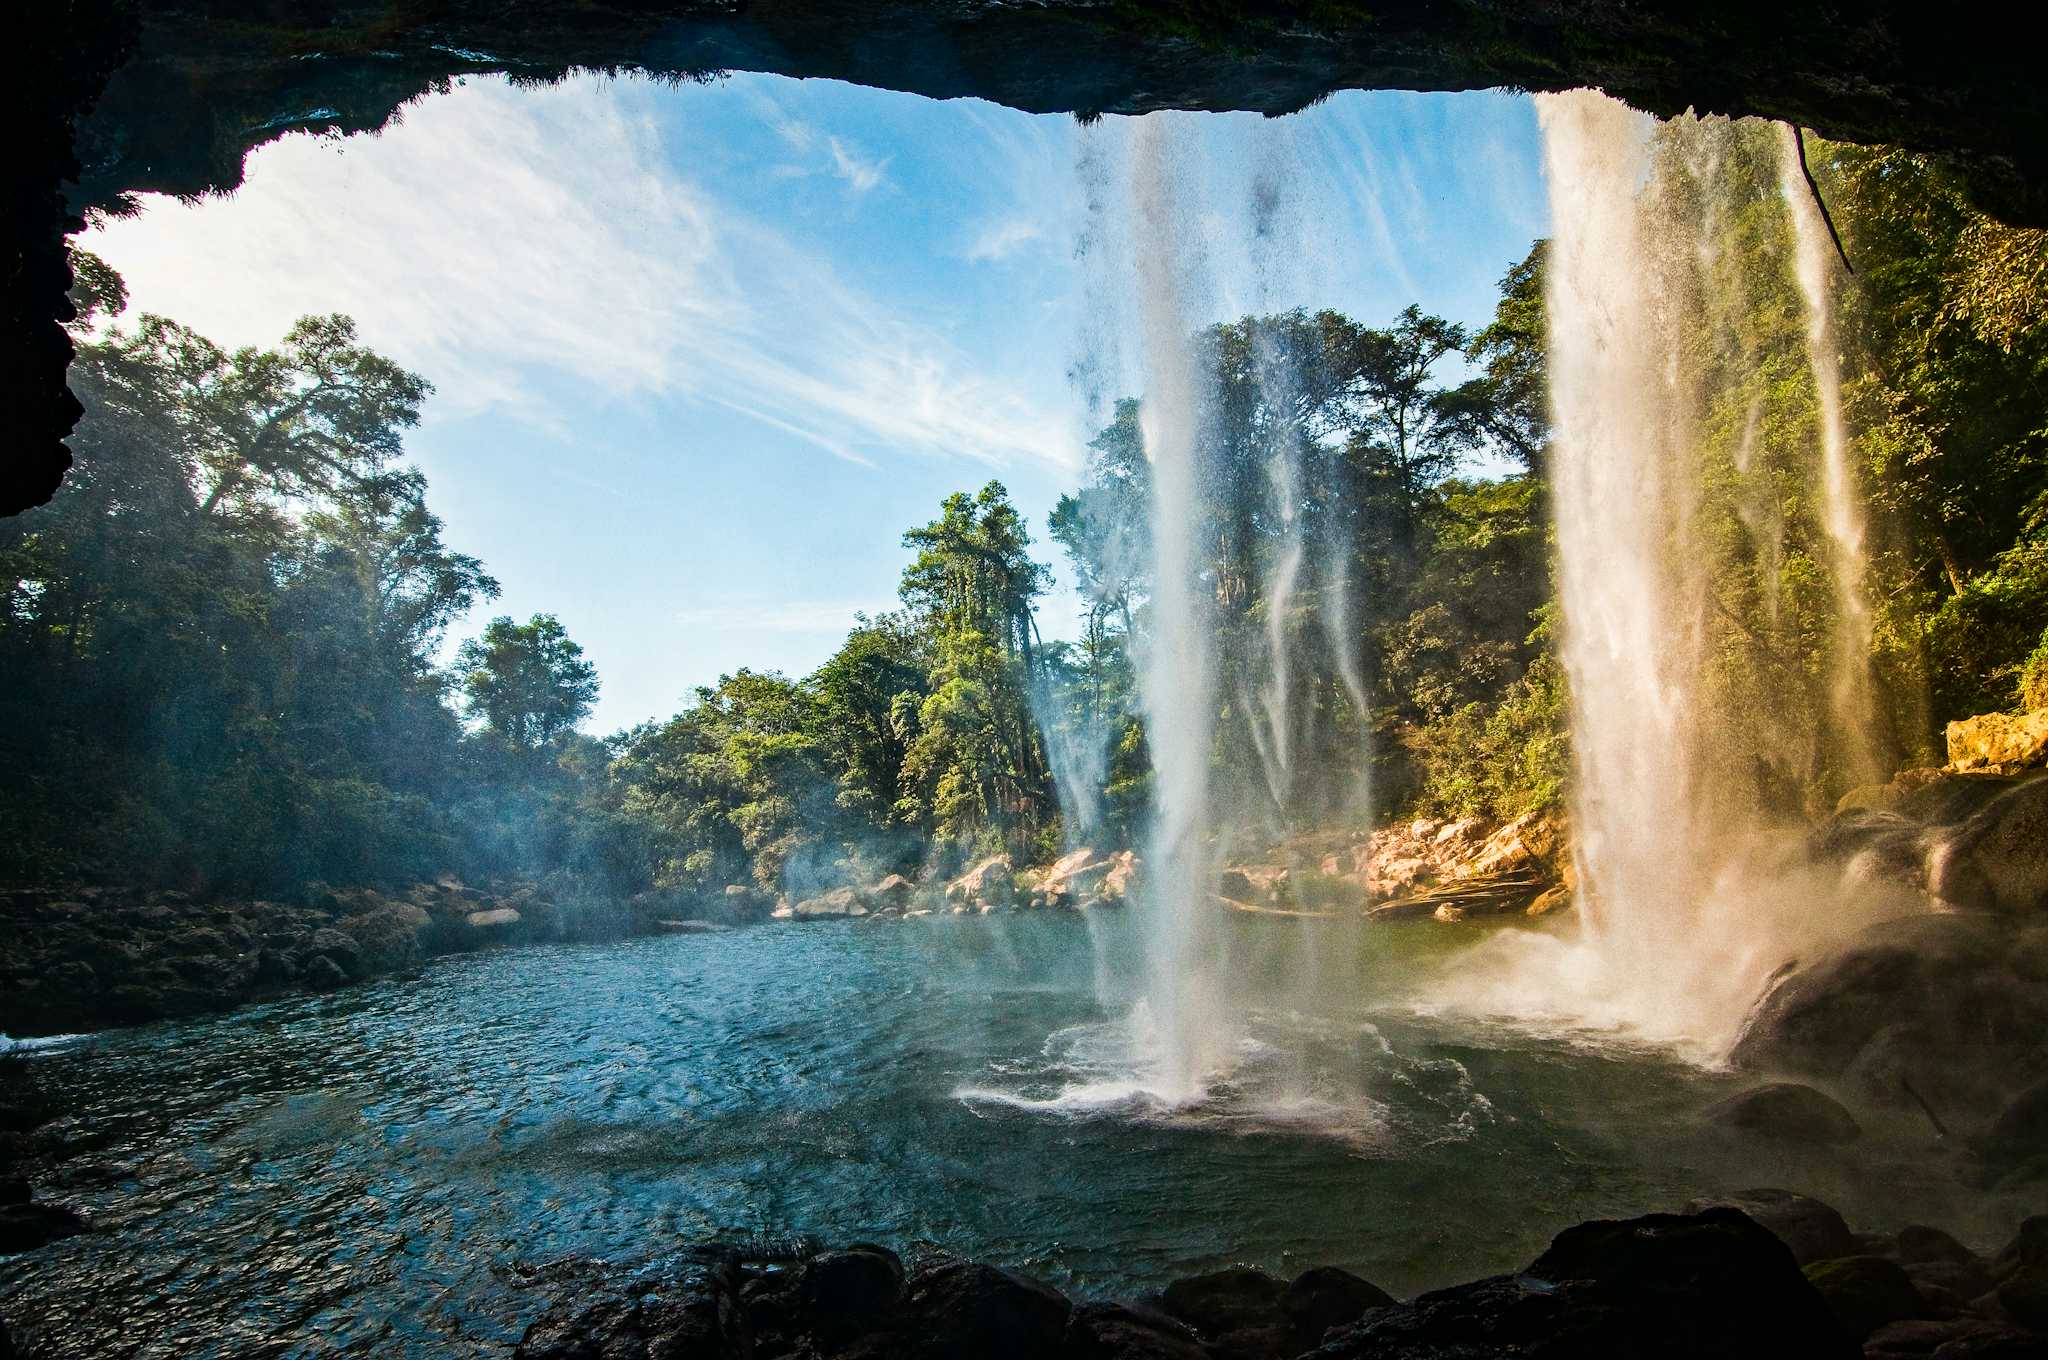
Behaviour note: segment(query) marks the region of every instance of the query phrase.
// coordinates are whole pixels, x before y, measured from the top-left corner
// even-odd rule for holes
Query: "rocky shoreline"
[[[291,993],[324,991],[412,971],[434,957],[517,944],[614,939],[654,933],[673,926],[674,907],[653,898],[600,908],[563,904],[532,884],[506,884],[481,890],[447,878],[390,895],[367,889],[310,888],[299,901],[213,900],[178,892],[84,887],[0,890],[0,1033],[22,1038],[207,1014]]]
[[[865,1243],[827,1250],[792,1244],[702,1246],[626,1275],[594,1263],[565,1262],[536,1272],[535,1288],[554,1299],[518,1342],[515,1360],[773,1360],[881,1360],[1423,1360],[1764,1357],[1971,1360],[2048,1359],[2048,1216],[2030,1218],[1998,1253],[1980,1256],[1939,1228],[1915,1225],[1895,1234],[1857,1234],[1825,1203],[1782,1190],[1760,1189],[1666,1213],[1569,1227],[1523,1269],[1401,1300],[1337,1267],[1312,1268],[1287,1281],[1243,1264],[1175,1281],[1145,1299],[1079,1302],[1027,1274],[934,1253],[904,1260],[886,1247]]]

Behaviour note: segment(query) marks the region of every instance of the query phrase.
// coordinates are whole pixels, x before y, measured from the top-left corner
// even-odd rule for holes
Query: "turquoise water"
[[[1082,1294],[1131,1294],[1196,1269],[1245,1260],[1279,1271],[1339,1263],[1401,1294],[1520,1265],[1568,1222],[1670,1206],[1707,1190],[1776,1182],[1829,1197],[1866,1228],[1968,1213],[1924,1147],[1873,1141],[1852,1158],[1782,1163],[1695,1131],[1694,1114],[1733,1080],[1641,1048],[1429,1014],[1394,997],[1474,937],[1462,927],[1331,932],[1306,942],[1301,922],[1249,919],[1231,924],[1235,992],[1270,999],[1234,1010],[1238,1062],[1199,1105],[1170,1111],[1147,1099],[1120,1068],[1129,1000],[1103,981],[1129,974],[1131,919],[1057,916],[778,926],[603,946],[526,949],[443,961],[418,978],[286,1001],[209,1020],[158,1024],[39,1049],[34,1072],[89,1149],[57,1169],[46,1197],[80,1206],[103,1230],[0,1264],[0,1312],[51,1355],[501,1355],[542,1304],[529,1274],[567,1256],[640,1262],[709,1236],[753,1235],[930,1244],[1028,1269]]]

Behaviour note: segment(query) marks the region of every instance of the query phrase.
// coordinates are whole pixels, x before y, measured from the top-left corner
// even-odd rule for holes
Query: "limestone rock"
[[[916,894],[916,885],[904,875],[892,873],[881,880],[869,890],[869,898],[880,906],[902,910],[909,906]]]
[[[841,886],[819,895],[801,900],[794,905],[792,913],[797,920],[817,920],[835,918],[858,918],[868,915],[868,909],[860,892],[849,886]]]
[[[1990,768],[2016,770],[2048,765],[2048,710],[2038,710],[2022,714],[1990,713],[1950,722],[1945,730],[1949,765],[1958,770]]]
[[[1012,861],[1008,855],[998,855],[982,860],[946,886],[944,898],[956,910],[1005,908],[1015,905],[1017,894]]]

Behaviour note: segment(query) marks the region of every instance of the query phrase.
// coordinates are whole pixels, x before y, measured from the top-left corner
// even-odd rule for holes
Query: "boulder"
[[[34,1250],[50,1242],[85,1232],[88,1224],[75,1212],[62,1206],[28,1200],[17,1203],[0,1205],[0,1256],[14,1255]]]
[[[465,913],[465,923],[473,931],[489,933],[508,933],[522,923],[522,914],[518,909],[511,907],[496,907]]]
[[[846,1249],[821,1253],[805,1262],[800,1279],[800,1295],[813,1328],[822,1336],[843,1338],[878,1329],[894,1321],[903,1304],[905,1274],[898,1256],[886,1248],[869,1244],[858,1244]]]
[[[813,920],[833,918],[858,918],[868,915],[868,909],[859,891],[849,886],[840,886],[820,895],[799,901],[794,905],[792,913],[797,920]]]
[[[901,910],[909,907],[916,895],[916,885],[904,875],[891,873],[869,889],[868,897],[879,906]]]
[[[1889,1323],[1929,1317],[1931,1312],[1903,1268],[1897,1263],[1874,1256],[1853,1256],[1814,1262],[1804,1267],[1804,1273],[1845,1331],[1860,1340]]]
[[[1976,1254],[1952,1235],[1940,1228],[1923,1225],[1909,1225],[1896,1235],[1895,1253],[1900,1263],[1908,1265],[1927,1263],[1966,1264],[1982,1269],[1984,1264]]]
[[[1707,1124],[1785,1142],[1830,1146],[1855,1141],[1862,1133],[1860,1125],[1841,1103],[1811,1087],[1799,1083],[1781,1082],[1754,1087],[1723,1100],[1708,1108],[1701,1117]]]
[[[1910,1358],[1940,1356],[1944,1360],[1964,1360],[1968,1357],[1980,1357],[1984,1360],[2048,1360],[2048,1342],[1994,1322],[1969,1317],[1943,1320],[1912,1320],[1890,1323],[1874,1331],[1864,1341],[1865,1360],[1906,1360]]]
[[[712,1360],[746,1354],[735,1281],[729,1268],[705,1268],[657,1291],[589,1294],[581,1290],[528,1327],[514,1351],[515,1360],[668,1360],[672,1357],[701,1357]]]
[[[1033,894],[1034,904],[1043,907],[1073,907],[1098,894],[1101,882],[1114,865],[1114,859],[1099,856],[1093,848],[1081,848],[1063,855],[1045,870]]]
[[[365,976],[405,971],[419,961],[419,932],[430,924],[431,917],[425,910],[412,903],[388,902],[343,919],[337,925],[338,930],[356,942],[359,950],[359,965]]]
[[[1069,1320],[1062,1349],[1057,1354],[1065,1360],[1212,1360],[1212,1352],[1181,1324],[1159,1313],[1122,1304],[1095,1302],[1076,1306]]]
[[[1240,867],[1223,870],[1218,881],[1218,895],[1225,899],[1248,903],[1256,900],[1258,893],[1249,876]]]
[[[2026,974],[2035,927],[2020,928],[1980,915],[1933,914],[1894,919],[1869,928],[1830,951],[1783,972],[1753,1007],[1730,1054],[1731,1063],[1741,1070],[1766,1071],[1842,1082],[1859,1100],[1912,1111],[1924,1100],[1947,1123],[1989,1118],[2012,1097],[2013,1074],[2033,1070],[2048,1050],[2048,990]]]
[[[1565,1231],[1521,1275],[1501,1276],[1423,1295],[1408,1304],[1374,1309],[1350,1327],[1335,1329],[1311,1355],[1317,1360],[1477,1360],[1509,1355],[1528,1360],[1587,1360],[1591,1357],[1655,1357],[1659,1360],[1721,1360],[1731,1356],[1797,1356],[1805,1360],[1853,1360],[1859,1353],[1777,1238],[1737,1211],[1718,1207],[1696,1215],[1657,1214],[1629,1220],[1583,1224]]]
[[[1979,1150],[1987,1159],[2004,1164],[2016,1164],[2048,1151],[2048,1079],[2025,1089],[2011,1099],[2000,1111],[1979,1141]]]
[[[1945,730],[1949,764],[1958,771],[1988,768],[2015,770],[2048,765],[2048,709],[2019,714],[1997,713],[1979,715],[1950,722]]]
[[[976,908],[983,910],[1015,906],[1017,894],[1012,861],[1006,854],[984,859],[945,887],[945,898],[956,910]]]
[[[1548,863],[1557,851],[1561,838],[1557,822],[1545,813],[1527,813],[1495,831],[1479,846],[1476,852],[1456,866],[1456,874],[1461,877],[1524,872],[1548,872]]]
[[[322,992],[334,990],[349,985],[350,979],[346,972],[327,954],[315,954],[300,967],[299,980],[308,989]]]
[[[1934,853],[1929,880],[1929,890],[1941,900],[1959,908],[2041,917],[2048,914],[2048,777],[2036,777],[2009,788],[1960,825]]]
[[[1156,1306],[1162,1312],[1210,1339],[1248,1329],[1270,1326],[1278,1321],[1280,1301],[1287,1287],[1284,1282],[1255,1267],[1237,1265],[1171,1282],[1157,1297]]]
[[[307,958],[324,957],[336,966],[348,980],[359,980],[369,975],[365,969],[362,947],[353,937],[337,929],[322,928],[314,932],[305,949]]]
[[[1735,1208],[1776,1237],[1791,1252],[1794,1262],[1802,1267],[1815,1261],[1857,1254],[1858,1242],[1839,1213],[1830,1206],[1810,1197],[1776,1188],[1752,1188],[1727,1196],[1694,1200],[1685,1205],[1686,1214],[1698,1214],[1716,1208]]]
[[[1126,902],[1135,885],[1136,878],[1141,862],[1133,851],[1126,849],[1110,856],[1109,867],[1101,878],[1097,893],[1092,902],[1081,905],[1117,905]]]
[[[909,1279],[907,1301],[913,1343],[901,1353],[923,1360],[1037,1360],[1057,1353],[1073,1309],[1066,1298],[1051,1287],[1022,1274],[985,1264],[947,1259],[917,1270]]]
[[[1279,1310],[1289,1333],[1289,1355],[1314,1348],[1332,1328],[1350,1325],[1375,1308],[1396,1306],[1398,1301],[1377,1286],[1356,1275],[1336,1267],[1316,1267],[1305,1271],[1290,1282],[1279,1301]]]

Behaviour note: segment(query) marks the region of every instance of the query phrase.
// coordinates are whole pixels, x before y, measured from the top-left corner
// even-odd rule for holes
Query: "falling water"
[[[1190,341],[1204,318],[1197,306],[1204,265],[1187,183],[1191,153],[1183,119],[1157,113],[1138,121],[1133,146],[1132,193],[1140,331],[1145,373],[1143,431],[1152,473],[1152,628],[1141,658],[1139,680],[1154,774],[1154,820],[1144,892],[1152,936],[1145,995],[1153,1028],[1155,1096],[1177,1105],[1201,1097],[1207,1075],[1225,1060],[1230,1040],[1216,995],[1218,937],[1213,908],[1208,765],[1214,723],[1211,596],[1197,582],[1199,559],[1193,535],[1202,518],[1204,487],[1200,457],[1205,385]]]
[[[1576,768],[1572,810],[1582,923],[1580,939],[1500,936],[1472,963],[1453,1002],[1542,1020],[1599,1024],[1717,1054],[1771,971],[1812,941],[1835,935],[1881,905],[1869,894],[1844,894],[1830,871],[1815,867],[1739,787],[1730,757],[1755,739],[1706,692],[1712,668],[1708,566],[1713,557],[1691,493],[1702,475],[1686,343],[1717,322],[1690,282],[1712,261],[1720,139],[1735,135],[1726,122],[1698,126],[1704,198],[1661,194],[1649,162],[1651,120],[1596,92],[1538,97],[1554,234],[1547,286],[1558,592],[1564,620],[1560,652],[1570,680]]]
[[[1676,942],[1694,932],[1704,810],[1694,785],[1699,637],[1689,621],[1692,586],[1686,579],[1683,454],[1670,304],[1663,268],[1637,199],[1647,171],[1648,119],[1603,96],[1584,92],[1539,98],[1554,231],[1548,286],[1559,595],[1565,621],[1563,658],[1571,680],[1578,797],[1574,813],[1586,930],[1619,977],[1641,977],[1682,952]]]
[[[1825,528],[1832,548],[1830,566],[1836,599],[1836,633],[1833,662],[1832,714],[1853,783],[1866,783],[1881,778],[1883,763],[1872,739],[1877,727],[1877,708],[1869,662],[1873,624],[1864,584],[1866,569],[1865,524],[1850,465],[1847,429],[1843,414],[1839,362],[1833,331],[1831,278],[1837,263],[1830,235],[1806,183],[1794,129],[1783,126],[1780,144],[1780,174],[1794,229],[1796,274],[1806,304],[1808,357],[1817,393]]]

